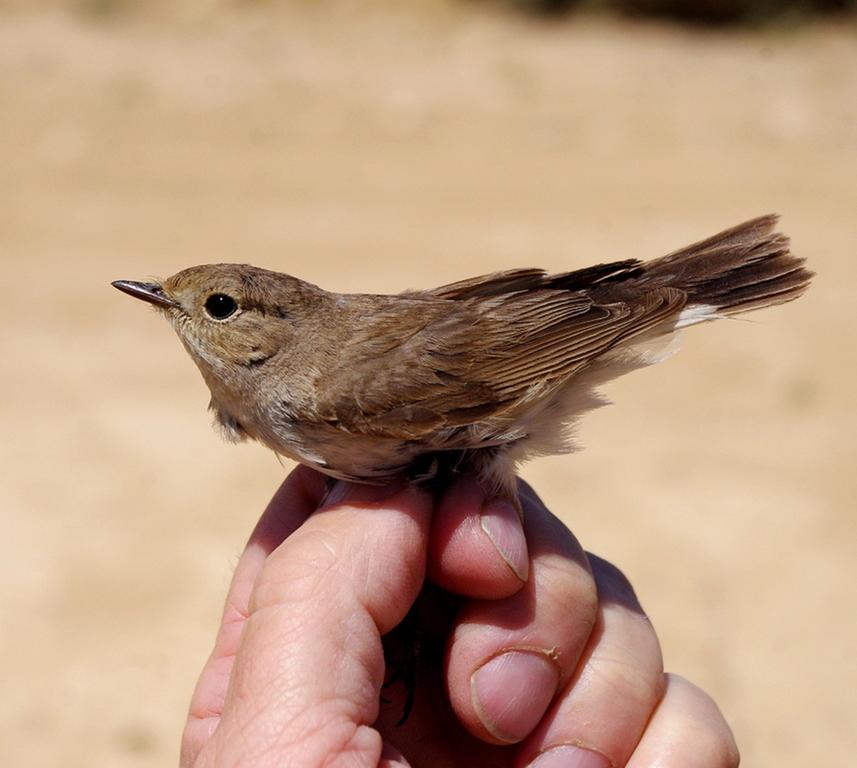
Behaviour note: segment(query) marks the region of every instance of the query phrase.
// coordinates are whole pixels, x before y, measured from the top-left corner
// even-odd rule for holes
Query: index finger
[[[193,765],[250,763],[254,765],[327,764],[342,758],[351,765],[377,766],[382,755],[382,737],[373,725],[378,715],[386,662],[381,637],[401,622],[416,598],[424,580],[426,542],[432,505],[430,495],[410,485],[364,486],[341,484],[327,499],[324,505],[269,555],[255,581],[217,727],[202,744]]]
[[[253,531],[238,562],[230,585],[214,647],[202,671],[191,699],[188,717],[182,740],[182,765],[189,765],[216,727],[221,713],[235,656],[244,622],[249,614],[249,602],[254,584],[267,558],[274,549],[302,524],[311,513],[316,510],[324,495],[326,479],[318,473],[300,464],[283,482],[268,505]]]

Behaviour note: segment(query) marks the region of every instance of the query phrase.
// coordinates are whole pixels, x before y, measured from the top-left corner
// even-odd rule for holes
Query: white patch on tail
[[[718,308],[712,305],[699,304],[689,306],[682,310],[675,325],[675,331],[679,329],[702,322],[718,319],[721,316],[718,311]]]

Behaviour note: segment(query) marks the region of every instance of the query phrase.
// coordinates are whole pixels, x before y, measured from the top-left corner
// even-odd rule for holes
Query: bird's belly
[[[402,474],[420,454],[426,452],[426,446],[417,443],[371,435],[358,434],[342,430],[332,425],[302,422],[292,422],[285,426],[279,426],[274,433],[260,435],[259,439],[278,453],[334,477],[356,481],[377,482]]]

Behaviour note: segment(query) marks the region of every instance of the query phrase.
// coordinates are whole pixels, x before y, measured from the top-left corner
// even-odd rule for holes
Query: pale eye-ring
[[[238,307],[237,302],[231,297],[222,293],[214,293],[206,299],[204,307],[209,316],[217,320],[224,320],[231,316],[237,311]]]

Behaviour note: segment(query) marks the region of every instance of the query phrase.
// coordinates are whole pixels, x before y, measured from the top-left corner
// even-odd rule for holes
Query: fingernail
[[[559,681],[559,674],[556,665],[547,655],[528,651],[509,651],[490,660],[476,671],[471,678],[471,697],[476,712],[485,728],[496,738],[507,743],[515,743],[526,737],[539,722],[555,694]]]
[[[401,480],[396,480],[380,485],[359,484],[341,480],[337,480],[327,493],[320,507],[330,507],[345,501],[351,504],[374,503],[390,498],[405,488],[407,483]]]
[[[520,517],[517,509],[508,499],[494,498],[486,501],[482,508],[480,522],[482,528],[488,536],[503,559],[522,582],[527,582],[529,567],[529,560],[526,541]]]
[[[611,768],[611,763],[602,753],[572,745],[561,745],[542,753],[533,761],[528,764],[527,768]]]

